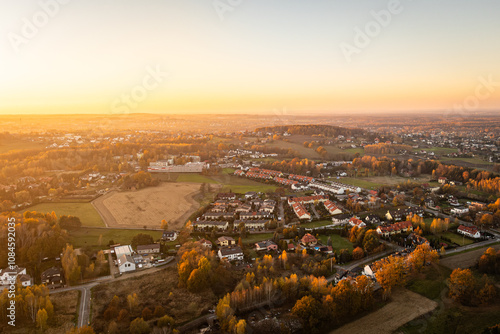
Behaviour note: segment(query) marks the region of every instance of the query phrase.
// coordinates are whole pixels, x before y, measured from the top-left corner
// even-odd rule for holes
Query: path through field
[[[380,309],[331,332],[330,334],[348,334],[352,333],[359,334],[387,334],[392,333],[400,327],[410,321],[435,309],[438,305],[436,302],[403,288],[393,291],[391,302]]]

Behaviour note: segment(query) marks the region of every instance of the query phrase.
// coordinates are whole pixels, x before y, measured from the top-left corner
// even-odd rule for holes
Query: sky
[[[150,113],[287,113],[292,114],[374,112],[453,112],[500,111],[500,1],[496,0],[352,0],[142,0],[26,0],[3,3],[0,16],[0,114],[79,113],[103,114]]]

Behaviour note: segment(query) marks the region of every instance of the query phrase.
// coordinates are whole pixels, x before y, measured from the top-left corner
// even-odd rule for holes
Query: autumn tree
[[[36,316],[36,321],[37,327],[41,329],[42,333],[47,327],[47,323],[48,317],[47,311],[44,309],[39,309]]]
[[[305,327],[310,330],[315,328],[319,322],[318,315],[320,312],[321,305],[314,297],[310,296],[304,296],[296,302],[292,310],[292,314],[296,316],[303,321]]]
[[[135,318],[130,324],[130,333],[133,334],[147,334],[150,332],[150,328],[147,322],[142,318]]]
[[[388,256],[390,257],[385,258],[374,263],[375,275],[377,282],[381,285],[384,290],[385,298],[391,293],[393,287],[399,286],[403,286],[406,282],[407,277],[406,274],[406,267],[405,262],[403,257]]]
[[[418,245],[414,251],[406,257],[406,262],[411,271],[416,272],[420,272],[423,267],[427,264],[433,263],[437,263],[439,260],[439,255],[437,251],[432,249],[428,243],[423,243],[425,244]]]
[[[73,246],[68,244],[63,250],[63,255],[61,261],[64,271],[66,282],[73,286],[81,277],[81,268],[78,264],[78,259],[76,254],[73,248]]]
[[[356,247],[353,251],[352,255],[353,259],[354,260],[358,260],[364,257],[364,252],[362,248],[360,247]]]
[[[474,278],[471,270],[467,269],[463,269],[457,268],[452,272],[448,281],[449,283],[449,296],[453,299],[463,304],[470,304],[473,295],[475,284]]]
[[[168,230],[169,223],[164,219],[161,222],[161,227],[159,227],[163,230]]]

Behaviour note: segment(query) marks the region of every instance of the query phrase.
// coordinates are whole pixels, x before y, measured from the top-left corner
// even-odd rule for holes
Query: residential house
[[[138,245],[137,248],[137,253],[142,255],[143,254],[159,254],[160,252],[160,244],[150,244],[148,245]]]
[[[58,288],[63,286],[63,278],[62,269],[57,267],[51,267],[43,272],[41,275],[41,284],[45,285],[50,289]]]
[[[267,212],[263,211],[260,211],[256,212],[252,212],[244,213],[240,213],[240,218],[241,220],[254,219],[268,219],[270,218],[270,214]]]
[[[244,256],[242,249],[238,246],[234,246],[232,247],[228,247],[220,248],[218,252],[218,255],[220,259],[221,260],[225,259],[229,261],[239,260],[243,260]]]
[[[202,220],[198,220],[192,223],[193,228],[200,231],[203,230],[210,230],[215,229],[220,231],[224,231],[228,229],[229,223],[228,221],[216,221]]]
[[[323,203],[323,204],[327,210],[331,215],[335,215],[343,213],[342,212],[342,210],[341,210],[332,202],[328,200],[324,202]]]
[[[163,240],[166,241],[175,241],[177,239],[178,235],[177,231],[164,231],[162,237]]]
[[[301,203],[294,203],[293,202],[292,207],[296,215],[299,219],[311,219],[311,215],[310,214]]]
[[[136,265],[134,260],[131,255],[122,254],[118,259],[118,265],[119,271],[120,273],[124,273],[134,271],[136,270]]]
[[[216,198],[220,200],[232,200],[236,199],[236,194],[234,193],[218,193]]]
[[[451,214],[456,215],[458,216],[463,215],[469,212],[469,208],[467,207],[455,207],[450,210]]]
[[[366,265],[363,270],[362,273],[364,275],[370,278],[375,278],[375,274],[373,270],[370,265]]]
[[[270,222],[270,220],[269,219],[265,219],[263,220],[236,220],[234,223],[235,228],[237,228],[242,222],[247,230],[251,230],[264,229],[266,223]]]
[[[31,286],[33,282],[31,276],[26,274],[26,268],[16,267],[17,268],[13,269],[8,268],[0,270],[0,286],[3,285],[10,285],[12,281],[13,282],[20,281],[23,286]]]
[[[438,183],[441,184],[447,184],[445,183],[449,180],[445,177],[439,177],[438,179]]]
[[[265,250],[268,251],[274,251],[278,250],[278,245],[272,241],[268,240],[264,241],[263,241],[255,243],[256,250],[259,251]]]
[[[353,216],[349,214],[341,214],[339,215],[335,215],[332,219],[333,225],[344,225],[348,223],[350,218]]]
[[[197,242],[202,245],[201,246],[205,248],[212,249],[213,245],[211,241],[204,239],[202,239],[198,241]]]
[[[366,224],[361,220],[356,217],[351,217],[353,218],[349,219],[349,225],[354,227],[355,226],[360,227],[358,228],[366,227]]]
[[[316,245],[318,240],[312,235],[310,233],[306,233],[301,239],[301,243],[306,246],[314,246]]]
[[[371,214],[365,217],[365,222],[368,224],[379,225],[381,222],[381,220],[379,216],[374,214]]]
[[[376,230],[378,234],[387,237],[394,234],[398,234],[403,232],[407,233],[413,231],[413,227],[412,223],[408,221],[403,221],[405,222],[399,222],[388,225],[382,226],[378,226]]]
[[[478,230],[476,226],[468,226],[460,225],[457,230],[457,232],[468,237],[472,238],[477,239],[481,237],[481,233]]]
[[[223,236],[218,238],[217,243],[220,247],[225,247],[229,246],[237,244],[236,243],[236,241],[231,237],[225,236]]]

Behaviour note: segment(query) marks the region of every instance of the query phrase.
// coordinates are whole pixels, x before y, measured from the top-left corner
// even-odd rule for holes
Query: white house
[[[136,270],[136,267],[135,262],[131,256],[123,254],[118,259],[118,265],[120,273],[130,272]]]
[[[476,239],[481,237],[481,233],[478,230],[476,226],[468,226],[460,225],[457,230],[457,232],[468,237]]]
[[[243,256],[243,252],[239,246],[234,246],[232,247],[220,248],[218,252],[218,256],[221,260],[226,259],[229,261],[238,260],[243,260],[244,254]]]
[[[21,281],[22,286],[30,286],[32,285],[32,281],[31,276],[27,275],[26,270],[26,268],[22,268],[18,267],[12,270],[8,268],[1,270],[0,271],[0,285],[10,285],[11,281],[8,279],[12,279],[13,282],[15,282],[19,279],[20,283]]]
[[[368,277],[373,278],[375,277],[375,275],[372,269],[369,265],[366,265],[363,270],[362,273],[364,275]]]
[[[131,255],[133,251],[131,246],[129,245],[125,245],[123,246],[119,246],[114,248],[114,251],[117,258],[119,258],[123,255]]]
[[[457,215],[461,215],[465,214],[469,212],[469,208],[465,207],[455,207],[450,210],[451,214]]]

